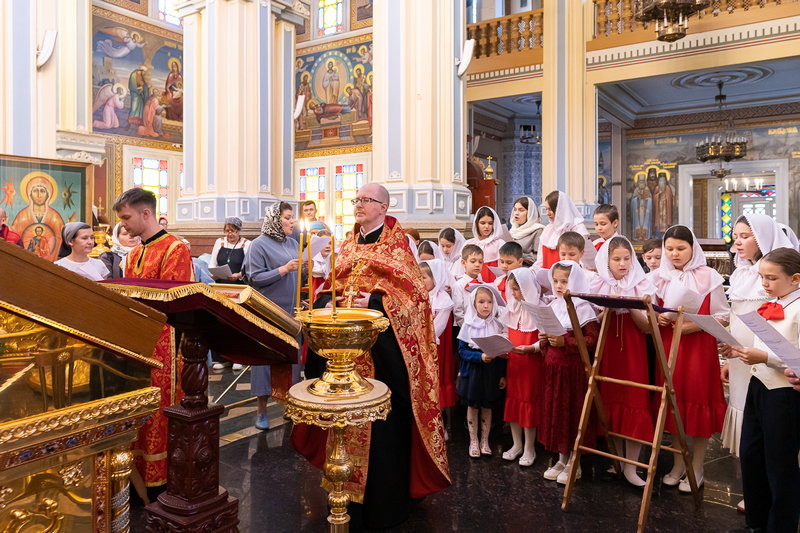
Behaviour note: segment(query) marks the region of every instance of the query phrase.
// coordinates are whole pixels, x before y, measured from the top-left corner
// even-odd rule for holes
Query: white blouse
[[[85,262],[75,262],[65,257],[56,261],[55,264],[60,266],[94,281],[98,281],[107,278],[110,272],[106,266],[100,259],[90,258]]]

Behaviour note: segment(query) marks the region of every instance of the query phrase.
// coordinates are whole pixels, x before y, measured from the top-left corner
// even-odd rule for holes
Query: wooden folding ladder
[[[643,532],[647,520],[653,487],[656,481],[656,472],[659,453],[662,449],[682,454],[696,508],[701,504],[702,498],[697,486],[680,412],[677,406],[672,380],[683,321],[683,309],[667,309],[654,306],[649,295],[639,298],[602,296],[567,292],[565,298],[577,345],[588,374],[588,386],[582,410],[580,424],[572,455],[572,465],[579,465],[581,453],[591,453],[612,459],[616,473],[620,473],[619,460],[647,470],[647,476],[638,518],[637,532]],[[614,308],[636,309],[645,311],[651,328],[658,366],[664,378],[663,385],[659,386],[602,376],[599,371]],[[655,424],[653,439],[649,442],[610,431],[599,388],[602,382],[638,388],[661,393],[661,400]],[[593,405],[596,410],[597,416],[606,435],[650,446],[651,451],[648,464],[628,459],[617,452],[613,438],[606,439],[611,453],[586,446],[584,442],[588,431],[594,431],[589,425]],[[576,313],[572,298],[579,298],[606,309],[601,325],[594,361],[590,361],[589,354]],[[656,309],[660,312],[675,312],[676,318],[669,357],[667,360],[657,320]],[[676,430],[677,447],[674,438],[671,446],[661,445],[668,404],[670,408]],[[574,486],[577,469],[571,467],[562,502],[562,510],[567,511]]]

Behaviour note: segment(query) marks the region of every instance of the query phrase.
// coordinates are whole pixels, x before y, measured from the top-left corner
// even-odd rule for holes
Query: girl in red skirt
[[[420,267],[424,283],[429,293],[429,297],[434,320],[434,327],[438,352],[439,376],[439,396],[440,408],[446,410],[446,418],[449,427],[451,419],[451,407],[457,404],[456,376],[457,372],[455,359],[453,355],[453,329],[452,312],[454,305],[453,301],[447,291],[449,274],[447,263],[441,260],[434,259],[421,262]],[[449,437],[447,429],[444,436],[446,441]]]
[[[609,333],[606,339],[599,375],[645,384],[649,383],[646,335],[650,328],[645,313],[640,310],[607,308],[604,313],[612,313]],[[602,245],[595,259],[598,275],[591,285],[591,293],[611,296],[638,297],[655,293],[655,287],[647,278],[634,253],[631,243],[624,236],[614,236]],[[600,383],[600,390],[611,431],[646,441],[653,440],[654,426],[650,405],[650,394],[648,390],[609,383]],[[637,475],[635,466],[627,463],[622,467],[625,478],[635,486],[644,486],[646,482]],[[638,462],[641,444],[625,440],[625,457]],[[617,449],[622,450],[623,440],[615,438]]]
[[[559,261],[549,269],[549,280],[555,297],[550,306],[566,331],[566,335],[554,336],[540,329],[539,337],[544,357],[544,382],[539,430],[539,440],[547,450],[559,453],[559,461],[545,472],[544,478],[566,484],[572,464],[571,454],[576,439],[587,386],[587,377],[572,329],[572,325],[563,296],[567,290],[577,293],[587,293],[589,288],[585,271],[575,261]],[[588,348],[592,350],[596,346],[599,330],[595,310],[589,303],[575,298],[574,303],[579,323]],[[580,479],[581,473],[579,464],[576,479]]]
[[[546,196],[545,201],[546,214],[549,222],[542,232],[535,266],[547,269],[560,260],[558,245],[559,236],[572,230],[588,238],[589,234],[585,226],[583,217],[569,196],[561,191],[553,191]]]
[[[503,226],[497,213],[490,207],[484,206],[479,208],[476,213],[472,228],[474,237],[466,241],[465,245],[472,244],[479,246],[484,251],[484,261],[481,273],[481,278],[486,284],[494,281],[496,277],[489,268],[491,266],[497,267],[499,258],[499,249],[506,242],[502,236],[509,233],[503,231]]]
[[[726,406],[720,374],[717,340],[690,321],[684,321],[673,374],[673,384],[683,424],[692,453],[693,468],[699,486],[703,485],[704,459],[709,437],[721,431],[726,411]],[[706,258],[692,231],[684,225],[676,225],[669,228],[664,236],[662,261],[654,279],[658,296],[665,307],[674,308],[683,305],[688,312],[714,316],[722,325],[728,325],[729,307],[722,284],[722,276],[706,264]],[[691,492],[689,482],[684,476],[686,468],[681,455],[676,454],[673,469],[662,480],[665,485],[672,486],[679,485],[680,492]],[[674,316],[670,313],[663,313],[658,319],[665,351],[669,354],[673,334]],[[667,413],[666,430],[674,433],[675,429],[671,414]],[[663,377],[657,376],[658,383],[663,383]],[[698,311],[696,302],[701,302]],[[653,400],[660,402],[660,397]]]
[[[513,446],[502,455],[505,460],[513,461],[522,454],[519,462],[519,466],[530,466],[534,463],[536,455],[535,449],[536,429],[539,424],[540,412],[540,398],[543,376],[543,361],[539,344],[538,331],[533,314],[522,305],[523,301],[538,306],[541,289],[533,272],[528,268],[518,268],[509,272],[507,280],[507,308],[506,323],[508,327],[508,338],[515,347],[509,355],[506,373],[506,400],[504,414],[504,420],[510,424],[513,442]]]

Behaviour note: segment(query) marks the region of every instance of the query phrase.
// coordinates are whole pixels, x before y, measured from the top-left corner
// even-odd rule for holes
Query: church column
[[[580,0],[544,0],[544,89],[542,97],[543,126],[542,164],[544,196],[555,189],[567,192],[587,219],[590,219],[596,203],[596,162],[597,156],[595,87],[585,85],[585,45],[587,29],[591,30],[592,3],[583,4]]]
[[[224,2],[204,0],[186,0],[177,6],[184,20],[184,62],[187,87],[184,148],[187,189],[177,204],[177,222],[211,224],[215,229],[226,216],[237,216],[246,222],[255,222],[261,219],[266,208],[277,200],[292,198],[292,118],[294,26],[303,20],[285,2],[274,0],[231,0]]]
[[[464,169],[465,159],[465,125],[464,82],[457,77],[455,59],[460,56],[465,28],[465,13],[463,3],[446,0],[411,0],[404,2],[389,0],[375,0],[373,24],[375,44],[374,70],[375,74],[373,145],[373,181],[386,185],[391,195],[389,213],[399,217],[409,226],[433,230],[447,224],[465,227],[469,219],[471,194],[467,188]]]
[[[542,191],[541,160],[541,145],[524,144],[520,142],[517,133],[521,124],[531,124],[533,119],[517,119],[513,122],[512,135],[503,139],[503,152],[502,173],[497,176],[501,184],[502,196],[497,202],[497,209],[502,219],[509,219],[513,208],[513,201],[522,196],[529,196],[535,199],[541,198]],[[533,121],[538,131],[540,131],[540,124]]]

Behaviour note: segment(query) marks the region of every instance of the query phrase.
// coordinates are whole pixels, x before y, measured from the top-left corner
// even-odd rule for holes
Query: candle
[[[297,273],[297,291],[296,310],[296,314],[299,314],[301,310],[301,290],[302,284],[301,277],[301,270],[303,251],[303,240],[302,235],[303,227],[303,223],[304,222],[300,221],[300,225],[301,237],[299,240],[299,248],[298,261],[299,261]]]
[[[331,233],[331,288],[332,300],[333,318],[335,321],[336,315],[336,284],[335,261],[335,236]]]
[[[313,270],[313,265],[311,251],[311,243],[312,235],[310,230],[311,228],[311,222],[307,220],[306,229],[306,238],[308,239],[306,243],[307,249],[307,258],[308,264],[307,268],[308,272],[307,276],[308,278],[309,312],[313,307],[313,290],[312,288],[313,278],[312,274]],[[302,256],[299,261],[302,265]]]

